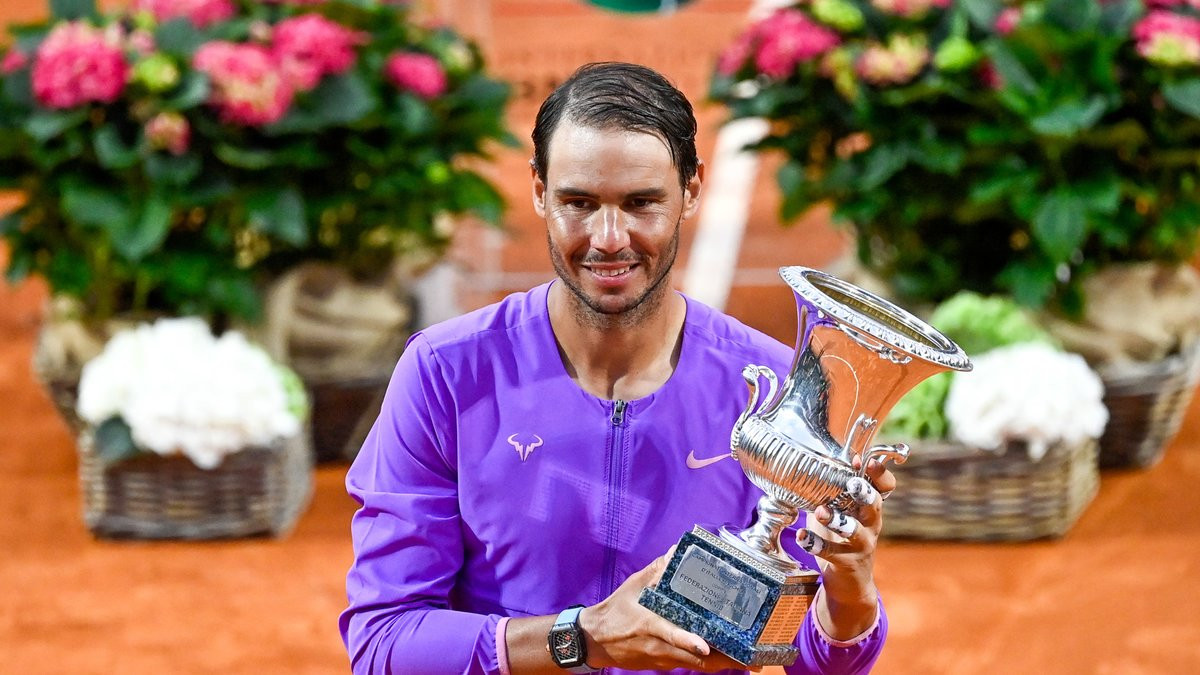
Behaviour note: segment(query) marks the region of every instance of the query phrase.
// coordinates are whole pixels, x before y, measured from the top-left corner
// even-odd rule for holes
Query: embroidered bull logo
[[[518,434],[513,434],[508,437],[507,442],[515,448],[522,462],[526,460],[535,448],[540,447],[545,441],[535,434],[533,441],[526,443],[520,442],[517,438]]]

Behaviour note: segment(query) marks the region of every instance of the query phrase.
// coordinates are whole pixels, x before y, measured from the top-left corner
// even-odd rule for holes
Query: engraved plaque
[[[752,626],[768,595],[768,587],[713,554],[693,545],[686,549],[670,582],[670,589],[745,630]]]

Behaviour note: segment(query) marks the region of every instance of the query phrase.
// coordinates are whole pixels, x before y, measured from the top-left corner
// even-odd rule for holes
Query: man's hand
[[[825,506],[819,507],[813,514],[816,519],[796,534],[799,545],[827,564],[823,565],[823,590],[814,609],[817,619],[828,634],[835,639],[844,640],[855,637],[868,629],[875,620],[877,609],[877,592],[873,578],[874,554],[882,525],[882,498],[896,487],[895,476],[874,459],[866,467],[866,480],[855,478],[846,486],[855,501],[853,508],[839,513]],[[856,457],[854,463],[856,470],[860,465],[860,458]]]
[[[700,637],[677,626],[638,604],[637,599],[642,589],[658,583],[674,549],[631,576],[605,600],[583,610],[580,616],[580,624],[587,638],[588,665],[592,667],[619,667],[632,670],[685,668],[708,672],[745,667],[713,649]]]

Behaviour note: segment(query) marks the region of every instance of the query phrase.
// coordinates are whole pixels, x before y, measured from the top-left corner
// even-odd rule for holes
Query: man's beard
[[[675,231],[667,247],[662,252],[658,269],[646,271],[656,275],[644,291],[621,307],[608,309],[596,299],[588,296],[576,279],[570,276],[567,270],[565,257],[547,234],[551,261],[558,277],[571,292],[572,298],[571,306],[573,315],[582,323],[599,328],[616,326],[625,327],[635,326],[656,312],[661,305],[668,290],[665,284],[677,256],[680,234],[681,218],[676,225]],[[623,258],[612,258],[594,257],[588,262],[642,262]]]

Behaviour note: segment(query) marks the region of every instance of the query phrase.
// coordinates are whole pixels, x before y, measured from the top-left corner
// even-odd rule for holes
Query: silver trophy
[[[870,459],[905,461],[910,450],[905,444],[871,445],[879,424],[902,396],[927,377],[948,370],[970,370],[970,361],[959,346],[925,322],[887,300],[823,272],[802,267],[784,267],[779,273],[796,294],[798,320],[797,343],[792,369],[780,387],[777,375],[767,366],[747,365],[742,374],[749,387],[749,402],[732,429],[730,449],[751,482],[766,493],[758,502],[756,522],[740,532],[724,526],[716,536],[698,526],[683,536],[659,583],[641,592],[640,603],[703,638],[719,650],[745,665],[791,665],[798,654],[792,644],[819,584],[819,572],[802,567],[779,545],[782,531],[796,522],[801,511],[824,505],[843,510],[853,503],[846,486],[851,478],[862,475]],[[863,458],[859,469],[853,467],[854,456]],[[767,381],[766,394],[761,393],[761,380]]]

